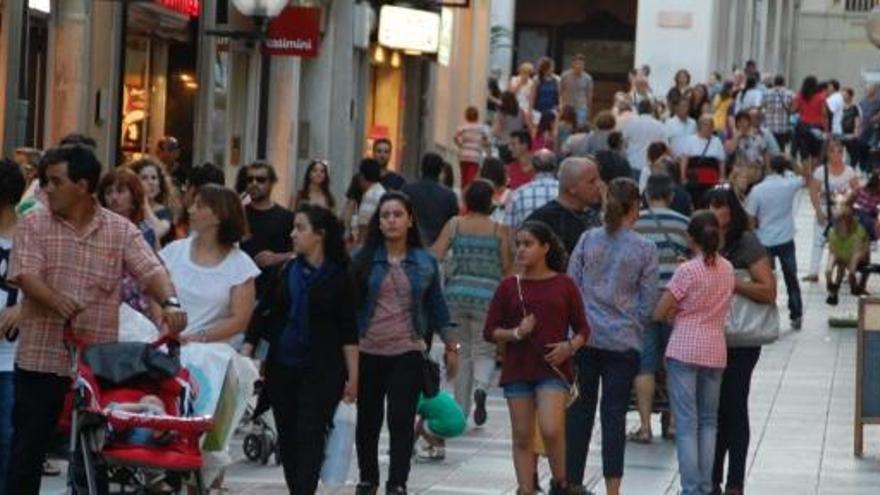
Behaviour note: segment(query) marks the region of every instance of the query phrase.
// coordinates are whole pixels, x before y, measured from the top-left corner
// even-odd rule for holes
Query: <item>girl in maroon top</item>
[[[533,444],[536,412],[538,426],[545,445],[552,473],[551,494],[566,493],[565,450],[565,412],[568,388],[573,378],[571,358],[589,339],[589,331],[579,291],[573,281],[565,274],[566,254],[561,242],[546,224],[528,220],[516,233],[516,258],[523,274],[504,279],[497,289],[489,308],[484,333],[486,339],[493,343],[506,342],[507,346],[500,383],[503,387],[511,416],[514,464],[520,493],[533,493],[535,489],[536,456]],[[574,335],[569,339],[569,328]]]

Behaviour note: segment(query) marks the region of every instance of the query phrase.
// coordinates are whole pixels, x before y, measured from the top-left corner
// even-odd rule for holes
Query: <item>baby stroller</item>
[[[241,423],[242,430],[246,432],[243,443],[243,450],[247,459],[252,462],[258,462],[263,465],[267,465],[271,456],[275,456],[275,464],[280,466],[281,460],[274,421],[269,412],[269,406],[262,390],[265,385],[262,380],[258,380],[254,386],[256,401],[254,406],[248,405]]]
[[[157,475],[164,480],[163,493],[185,490],[184,485],[192,486],[197,494],[207,494],[201,475],[202,459],[199,443],[201,436],[213,426],[211,417],[194,417],[192,412],[195,395],[188,371],[180,366],[177,342],[165,336],[152,344],[132,342],[86,345],[68,328],[65,332],[65,342],[71,357],[73,375],[72,388],[65,405],[66,414],[62,415],[62,429],[69,428],[70,446],[70,464],[68,482],[74,493],[93,495],[106,492],[111,486],[116,493],[156,493],[154,482]],[[146,414],[119,409],[114,405],[138,403],[148,395],[155,397],[165,414]],[[132,441],[135,432],[148,432],[148,441]]]

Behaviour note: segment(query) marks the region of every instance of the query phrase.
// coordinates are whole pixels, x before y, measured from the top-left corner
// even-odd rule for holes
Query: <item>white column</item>
[[[92,2],[87,0],[65,0],[53,3],[53,9],[50,31],[50,46],[47,65],[48,71],[47,111],[46,120],[47,146],[53,146],[65,135],[72,132],[86,132],[88,119],[93,113],[90,108],[91,50],[91,32]]]
[[[18,144],[16,140],[16,126],[17,118],[19,75],[22,62],[19,48],[22,35],[22,19],[24,12],[24,6],[22,2],[12,1],[6,1],[3,6],[2,25],[0,25],[0,89],[3,89],[0,93],[0,156],[10,156],[11,152]]]
[[[214,92],[214,62],[216,55],[216,37],[208,36],[205,31],[213,28],[216,2],[210,0],[201,2],[200,20],[204,21],[199,23],[197,46],[196,77],[199,87],[194,108],[193,157],[193,165],[197,166],[212,159],[212,137],[214,132],[223,132],[213,128]],[[226,177],[227,184],[233,184],[234,177]],[[222,163],[217,165],[223,167]]]
[[[493,36],[496,41],[490,45],[489,69],[500,68],[502,72],[501,83],[504,88],[511,74],[511,66],[514,60],[513,53],[515,20],[516,0],[491,0],[490,21],[490,41]],[[496,33],[504,33],[500,35]]]
[[[274,165],[278,175],[278,182],[273,192],[274,200],[286,205],[291,192],[295,190],[296,168],[298,145],[298,128],[301,64],[299,57],[272,57],[269,78],[268,113],[265,117],[267,121],[267,160]]]

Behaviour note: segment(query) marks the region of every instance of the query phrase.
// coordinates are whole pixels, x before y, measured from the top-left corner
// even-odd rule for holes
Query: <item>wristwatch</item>
[[[457,343],[451,344],[447,344],[445,347],[445,352],[448,353],[456,353],[460,352],[461,344],[456,342]]]
[[[171,307],[179,309],[181,308],[181,304],[178,298],[174,296],[169,297],[159,305],[164,309]]]

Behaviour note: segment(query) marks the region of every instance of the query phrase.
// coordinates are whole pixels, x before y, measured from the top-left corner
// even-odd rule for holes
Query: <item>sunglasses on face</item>
[[[265,176],[248,176],[247,179],[247,183],[255,183],[264,184],[268,182],[269,178]]]

